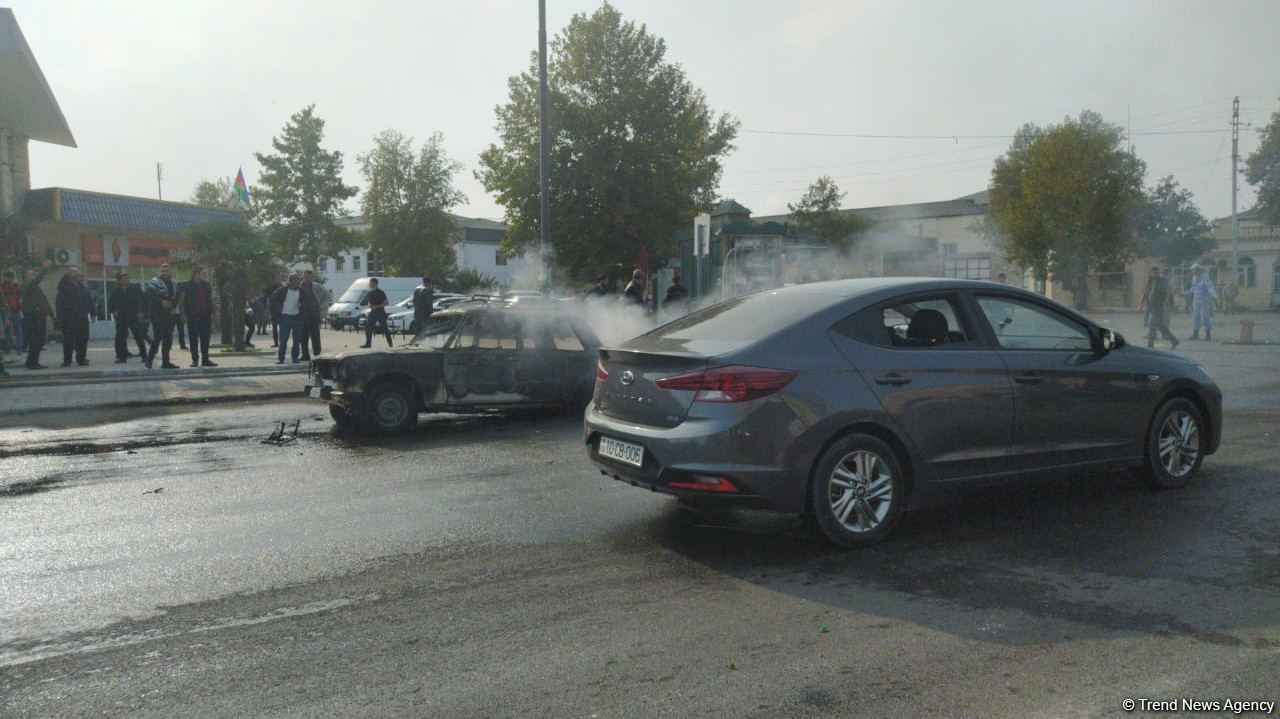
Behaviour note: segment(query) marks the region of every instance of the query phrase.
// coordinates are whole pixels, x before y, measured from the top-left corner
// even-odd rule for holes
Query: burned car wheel
[[[330,414],[335,423],[342,429],[357,429],[360,425],[358,418],[346,409],[338,405],[330,404],[329,409]]]
[[[880,541],[892,528],[904,502],[904,476],[895,453],[880,439],[869,435],[855,434],[837,440],[821,457],[811,479],[809,511],[812,521],[828,540],[838,545],[848,547],[866,546]]]
[[[389,433],[400,432],[412,427],[417,418],[417,408],[409,389],[397,384],[382,384],[375,388],[366,396],[363,413],[365,424],[372,430]]]
[[[1142,471],[1142,478],[1150,485],[1163,489],[1183,487],[1194,480],[1204,456],[1204,423],[1200,410],[1194,403],[1182,398],[1174,398],[1164,403],[1155,414],[1146,442],[1145,465]]]

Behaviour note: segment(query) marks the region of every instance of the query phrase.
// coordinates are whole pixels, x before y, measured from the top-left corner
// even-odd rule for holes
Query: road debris
[[[291,429],[288,426],[287,421],[280,421],[268,437],[261,442],[263,443],[281,445],[287,444],[296,440],[300,425],[300,420],[296,420]]]

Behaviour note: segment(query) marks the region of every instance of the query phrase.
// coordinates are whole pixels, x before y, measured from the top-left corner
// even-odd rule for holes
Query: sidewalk
[[[190,368],[191,353],[174,345],[170,359],[181,368],[172,370],[159,369],[159,356],[154,369],[148,370],[136,356],[124,364],[115,364],[114,341],[91,341],[87,354],[89,366],[60,367],[63,349],[59,342],[47,345],[40,360],[49,367],[43,370],[27,370],[22,364],[26,357],[13,354],[2,355],[9,377],[0,377],[0,411],[23,412],[80,410],[92,408],[191,403],[301,396],[308,364],[304,362],[293,363],[286,354],[285,365],[278,364],[268,334],[264,342],[257,342],[257,349],[239,353],[222,351],[220,346],[210,347],[210,358],[220,366],[213,368]],[[363,342],[364,334],[324,329],[320,337],[325,353],[355,349]],[[399,345],[408,339],[397,336],[394,341]],[[379,340],[379,346],[385,346],[385,340]]]

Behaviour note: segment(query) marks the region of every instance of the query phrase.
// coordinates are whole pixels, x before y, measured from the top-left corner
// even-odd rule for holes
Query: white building
[[[525,256],[507,257],[501,252],[500,246],[505,234],[504,223],[484,219],[453,216],[459,231],[454,245],[459,270],[471,270],[482,275],[493,277],[498,284],[507,287],[531,276],[534,269]],[[367,247],[353,248],[339,257],[325,260],[321,271],[329,288],[339,293],[357,278],[377,275],[383,271],[374,257],[371,263]],[[356,233],[367,231],[371,225],[360,216],[339,219],[338,225]],[[300,270],[310,265],[299,265]]]

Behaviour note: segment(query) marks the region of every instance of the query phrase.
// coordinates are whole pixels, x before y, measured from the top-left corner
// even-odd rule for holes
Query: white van
[[[368,305],[367,295],[370,289],[369,282],[370,278],[359,278],[353,282],[341,296],[336,299],[330,307],[327,316],[330,327],[337,329],[356,326],[359,315]],[[378,277],[379,287],[387,295],[389,304],[393,304],[412,296],[415,289],[421,286],[421,278],[387,277]]]

